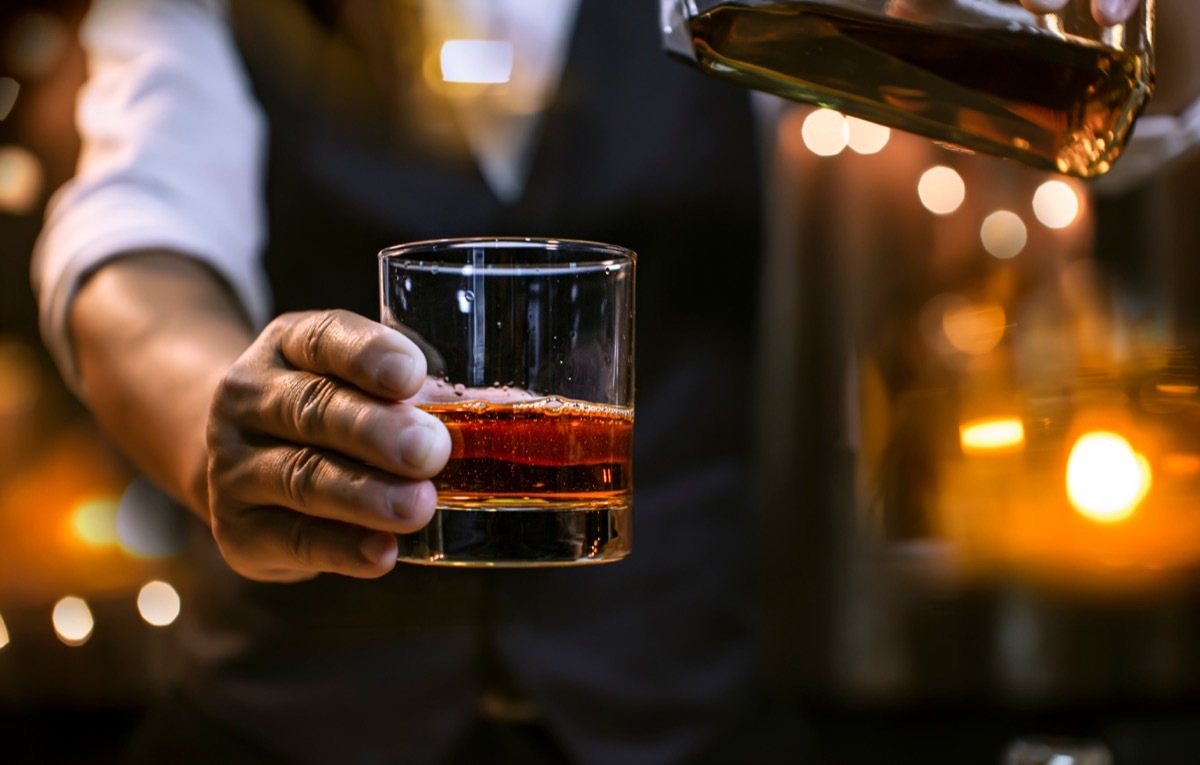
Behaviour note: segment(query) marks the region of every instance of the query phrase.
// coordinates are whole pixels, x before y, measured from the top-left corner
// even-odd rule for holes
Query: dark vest
[[[487,188],[447,108],[422,88],[411,51],[392,40],[381,41],[392,58],[356,54],[356,43],[343,33],[338,2],[310,3],[303,9],[285,0],[232,2],[239,47],[269,124],[267,266],[279,311],[339,307],[378,316],[376,252],[398,242],[467,235],[534,235],[603,240],[638,251],[634,552],[628,560],[600,567],[521,571],[460,571],[400,565],[391,575],[370,583],[326,575],[308,583],[281,586],[248,582],[227,571],[208,543],[197,551],[210,564],[193,585],[183,688],[203,709],[300,763],[433,762],[474,714],[489,674],[502,673],[539,705],[554,736],[583,763],[685,762],[727,733],[744,700],[754,658],[750,407],[755,301],[761,247],[758,163],[747,93],[669,61],[659,44],[655,3],[650,0],[584,0],[559,92],[546,114],[528,185],[517,203],[504,205]]]

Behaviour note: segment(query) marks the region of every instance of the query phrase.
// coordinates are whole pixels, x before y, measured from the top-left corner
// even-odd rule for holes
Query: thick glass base
[[[601,563],[622,559],[631,552],[632,511],[628,501],[598,506],[510,506],[500,509],[439,506],[431,522],[420,531],[399,537],[399,561],[419,564],[466,567],[542,567]]]

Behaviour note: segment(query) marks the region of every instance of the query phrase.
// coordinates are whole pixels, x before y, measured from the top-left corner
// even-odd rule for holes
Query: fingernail
[[[397,548],[396,540],[393,536],[383,533],[373,533],[366,537],[360,545],[360,550],[367,563],[387,566],[395,563]]]
[[[377,379],[381,385],[391,391],[398,393],[406,392],[410,382],[415,364],[411,356],[404,353],[395,352],[386,354],[380,362],[377,371]]]
[[[407,484],[402,486],[398,485],[389,486],[386,493],[386,500],[388,509],[396,518],[406,519],[410,515],[412,507],[417,499],[417,487],[421,484]]]
[[[424,467],[432,448],[436,434],[431,426],[422,424],[413,424],[401,432],[398,445],[400,457],[407,464],[412,467],[419,468]]]
[[[1094,0],[1095,14],[1098,21],[1102,24],[1110,26],[1123,23],[1132,12],[1138,0]]]

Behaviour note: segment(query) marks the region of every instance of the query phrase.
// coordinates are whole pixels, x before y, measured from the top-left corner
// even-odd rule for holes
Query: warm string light
[[[181,607],[179,595],[171,585],[165,582],[156,580],[148,583],[139,590],[137,601],[139,613],[146,622],[153,626],[166,626],[174,622],[180,612]]]
[[[1104,523],[1114,523],[1130,517],[1149,490],[1152,476],[1149,464],[1145,457],[1135,451],[1127,440],[1118,434],[1104,431],[1094,431],[1081,436],[1072,447],[1068,460],[1066,476],[1067,493],[1071,503],[1079,513],[1090,519]]]
[[[993,453],[1005,451],[1014,451],[1022,449],[1025,444],[1025,434],[1022,421],[1016,417],[975,420],[964,424],[960,427],[960,442],[963,452],[967,454]]]
[[[837,156],[849,145],[850,129],[846,119],[840,112],[828,109],[817,109],[808,115],[802,126],[802,135],[805,146],[814,154],[824,157]]]
[[[890,139],[890,129],[860,118],[844,115],[836,110],[821,108],[813,111],[804,119],[801,130],[803,142],[807,149],[818,156],[827,157],[836,156],[847,148],[861,155],[872,155],[884,150]]]
[[[922,204],[928,211],[937,215],[947,215],[957,211],[965,199],[965,185],[962,178],[954,169],[944,166],[934,166],[923,173],[918,183],[918,195]]]
[[[1016,256],[1023,250],[1027,242],[1027,231],[1024,223],[1017,214],[1007,210],[998,210],[985,217],[980,229],[980,238],[985,250],[998,259],[1008,259]]]
[[[54,607],[52,614],[52,623],[57,636],[65,644],[69,646],[80,646],[87,642],[93,632],[94,620],[91,612],[86,602],[81,598],[73,596],[68,596],[59,600]]]
[[[1033,196],[1033,208],[1035,217],[1045,226],[1052,229],[1062,229],[1068,227],[1077,219],[1080,208],[1080,201],[1074,189],[1064,181],[1050,180],[1038,187]]]
[[[55,603],[52,611],[51,620],[56,635],[61,642],[72,647],[83,646],[91,637],[96,625],[91,610],[84,598],[76,596],[65,596]],[[162,627],[172,624],[178,617],[181,611],[181,600],[175,588],[165,581],[155,580],[143,586],[137,595],[137,608],[143,620],[151,626]],[[10,643],[9,634],[4,620],[0,617],[0,651]]]

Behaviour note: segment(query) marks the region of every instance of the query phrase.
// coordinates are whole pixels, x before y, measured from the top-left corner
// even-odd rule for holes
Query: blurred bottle
[[[713,75],[802,102],[816,104],[924,136],[949,145],[1020,161],[1028,165],[1084,178],[1105,174],[1122,151],[1135,123],[1154,87],[1153,29],[1155,0],[1143,0],[1126,23],[1105,28],[1093,19],[1089,0],[1072,0],[1058,13],[1034,14],[1012,0],[661,0],[663,39],[668,52]]]

